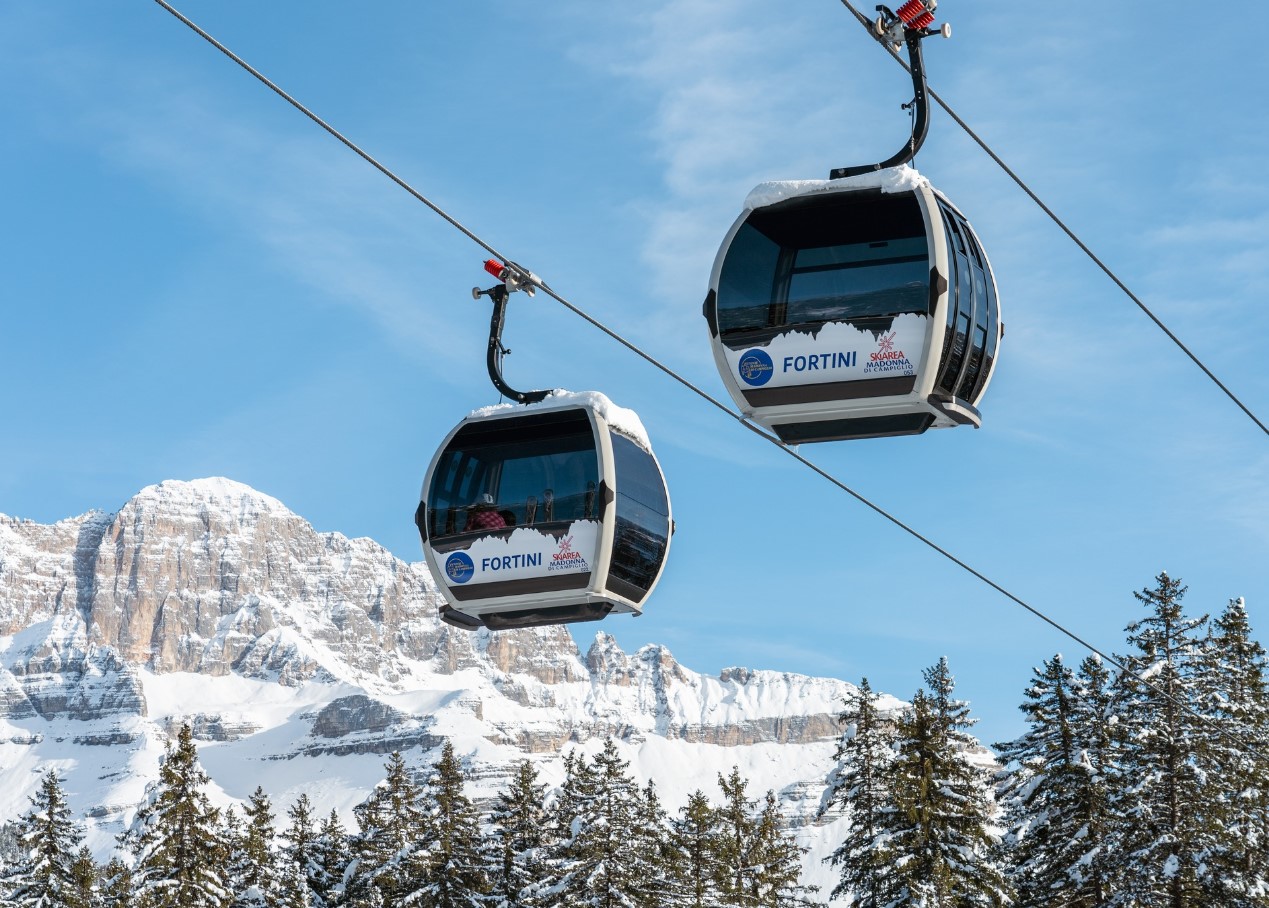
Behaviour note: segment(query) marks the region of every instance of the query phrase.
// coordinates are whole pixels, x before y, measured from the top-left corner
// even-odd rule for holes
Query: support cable
[[[1252,753],[1268,766],[1269,759],[1250,743],[1260,744],[1259,739],[1237,737],[1144,676],[1095,646],[917,531],[834,476],[711,395],[559,294],[537,276],[508,260],[482,239],[348,139],[174,8],[165,0],[154,0],[161,6],[355,153],[432,210],[487,252],[503,260],[512,271],[513,278],[523,287],[528,284],[538,288],[567,309],[699,397],[782,451],[901,530],[953,563],[1048,625],[1195,718],[1216,733]]]
[[[1004,161],[931,87],[927,92],[957,124],[1090,259],[1231,401],[1265,433],[1269,436],[1269,427],[1186,346],[1125,283]],[[872,37],[877,37],[873,24],[847,0],[840,0]],[[879,41],[893,59],[911,73],[911,67],[895,50],[883,41]]]

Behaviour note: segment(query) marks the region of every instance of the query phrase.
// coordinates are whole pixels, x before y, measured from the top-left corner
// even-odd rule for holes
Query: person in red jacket
[[[495,508],[493,496],[488,493],[483,493],[469,509],[465,525],[464,532],[501,529],[507,526],[506,520]]]

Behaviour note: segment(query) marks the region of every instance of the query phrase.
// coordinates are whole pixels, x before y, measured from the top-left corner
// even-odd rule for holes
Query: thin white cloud
[[[419,288],[429,263],[438,262],[454,234],[410,209],[396,189],[289,109],[262,124],[251,107],[236,106],[224,86],[197,84],[150,61],[124,61],[94,56],[94,51],[44,50],[26,71],[26,91],[72,113],[48,124],[48,138],[92,149],[113,168],[166,195],[172,208],[186,207],[211,224],[223,224],[226,235],[259,243],[259,260],[313,289],[315,302],[352,307],[373,320],[400,350],[446,361],[456,349],[451,331],[442,337],[433,329],[437,314],[422,301]]]

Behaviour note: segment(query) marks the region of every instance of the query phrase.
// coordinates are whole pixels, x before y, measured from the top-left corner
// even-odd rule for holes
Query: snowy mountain
[[[48,526],[0,515],[0,820],[17,817],[48,767],[62,774],[73,811],[89,823],[90,843],[103,858],[156,772],[164,744],[184,722],[190,723],[219,802],[241,801],[262,785],[281,814],[303,791],[321,812],[336,808],[346,817],[382,777],[385,755],[399,749],[413,767],[431,765],[443,736],[451,739],[470,770],[475,798],[489,798],[504,785],[511,764],[530,755],[551,785],[562,779],[560,755],[573,745],[593,753],[611,734],[639,779],[655,778],[667,807],[674,812],[697,787],[717,798],[716,777],[738,764],[756,798],[771,787],[801,831],[811,881],[829,882],[818,860],[840,841],[841,818],[816,819],[839,729],[835,718],[851,685],[838,680],[736,668],[708,678],[680,665],[666,649],[652,644],[628,655],[601,629],[583,655],[564,627],[471,634],[438,622],[439,597],[423,563],[406,564],[372,541],[319,532],[276,500],[228,479],[207,479],[148,486],[114,513],[93,512]]]

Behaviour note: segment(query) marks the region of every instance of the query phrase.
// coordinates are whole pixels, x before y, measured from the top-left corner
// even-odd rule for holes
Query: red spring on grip
[[[927,27],[934,19],[934,15],[927,6],[925,0],[908,0],[897,10],[896,14],[906,27],[914,29]]]
[[[493,276],[501,280],[504,269],[504,265],[495,259],[489,259],[484,264],[484,269]]]

